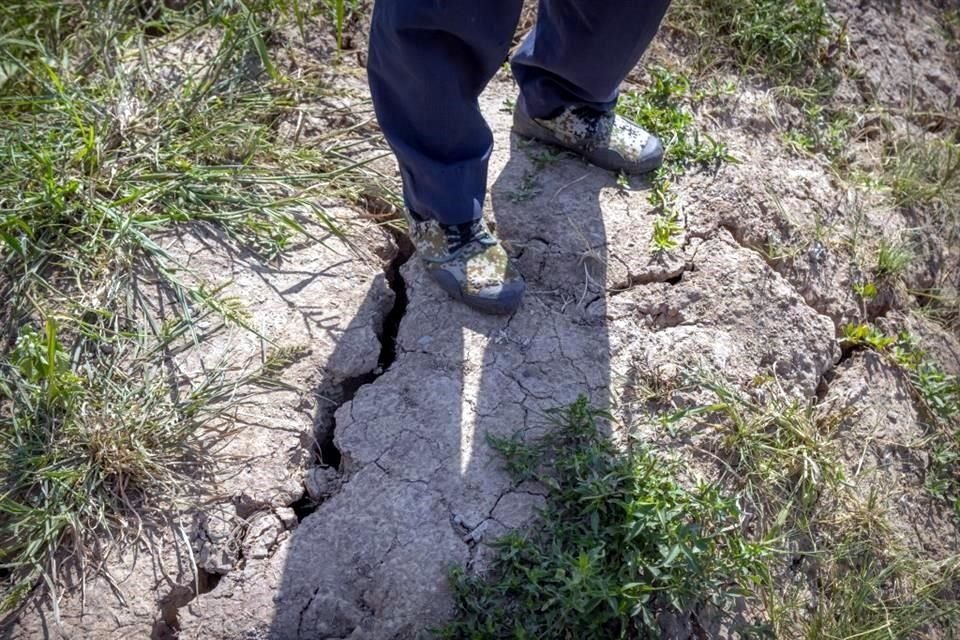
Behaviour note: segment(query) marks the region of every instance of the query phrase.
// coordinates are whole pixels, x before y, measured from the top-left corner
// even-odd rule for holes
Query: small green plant
[[[734,499],[723,496],[716,487],[703,484],[685,490],[674,478],[675,466],[642,448],[621,452],[598,432],[596,421],[603,417],[581,400],[556,414],[557,427],[540,441],[492,440],[517,480],[537,479],[550,489],[540,525],[532,531],[512,533],[495,543],[496,555],[490,576],[468,576],[459,570],[452,573],[457,611],[453,621],[440,631],[440,637],[450,639],[485,638],[659,638],[662,633],[656,618],[666,612],[692,612],[707,604],[722,615],[731,612],[733,601],[744,594],[764,571],[764,547],[748,542],[740,532],[741,514]]]
[[[870,324],[847,324],[843,329],[843,341],[850,345],[867,347],[887,357],[891,363],[898,366],[905,371],[914,389],[932,417],[946,421],[960,415],[960,380],[955,376],[948,374],[921,349],[912,335],[904,331],[895,336],[886,335]]]
[[[542,187],[535,172],[531,171],[525,171],[522,176],[520,181],[516,188],[511,191],[508,195],[508,199],[513,203],[522,203],[530,200],[542,193]]]
[[[683,231],[683,227],[679,222],[676,214],[663,214],[655,217],[653,224],[651,240],[652,247],[655,252],[671,251],[675,249],[679,246],[679,239]]]
[[[929,135],[920,138],[896,139],[886,145],[881,176],[895,203],[904,209],[907,215],[919,218],[921,228],[931,237],[938,237],[941,246],[950,247],[960,245],[960,142],[957,137],[957,129],[945,131],[940,137]],[[911,292],[926,299],[925,312],[948,324],[956,325],[959,316],[956,296],[950,290],[954,288],[946,279],[927,290]]]
[[[643,92],[627,91],[622,94],[617,107],[618,112],[636,121],[642,126],[660,137],[665,147],[664,165],[653,174],[651,194],[648,199],[658,213],[653,223],[651,250],[655,252],[669,251],[679,247],[678,239],[683,229],[679,221],[681,217],[675,197],[670,190],[672,180],[693,165],[714,170],[724,163],[737,162],[725,144],[707,135],[698,133],[693,125],[692,104],[697,97],[692,91],[689,79],[684,74],[653,66],[650,70],[651,82]]]
[[[878,279],[889,279],[901,275],[909,266],[913,258],[913,255],[909,247],[904,244],[890,241],[885,238],[881,238],[877,250],[877,262],[873,272]]]
[[[852,289],[856,295],[857,295],[862,299],[867,301],[874,300],[878,295],[878,290],[876,284],[873,282],[857,282],[852,285]]]
[[[960,205],[960,143],[935,137],[895,141],[888,146],[885,156],[884,167],[889,179],[894,199],[900,206],[928,208],[950,215],[956,221],[956,211]]]
[[[784,90],[786,94],[791,94],[800,102],[805,118],[799,126],[789,128],[780,135],[785,143],[792,151],[808,155],[820,153],[837,169],[845,169],[848,164],[847,155],[851,133],[854,123],[854,117],[846,111],[830,109],[817,101],[818,96],[809,92]]]
[[[754,381],[763,388],[762,401],[718,379],[701,375],[692,379],[697,389],[710,389],[714,397],[707,405],[685,411],[718,436],[713,451],[726,464],[745,511],[755,516],[751,524],[752,537],[767,540],[770,546],[783,550],[803,548],[807,551],[771,555],[765,579],[755,590],[766,611],[773,637],[818,640],[825,638],[907,638],[926,630],[933,620],[950,629],[957,619],[957,607],[950,594],[960,584],[957,559],[935,563],[915,556],[901,546],[886,517],[886,510],[874,489],[864,496],[851,488],[857,480],[846,475],[836,434],[850,412],[803,402],[785,396],[767,381]]]
[[[950,629],[957,620],[957,606],[949,595],[959,584],[960,572],[956,559],[938,563],[915,557],[900,545],[875,497],[873,493],[865,499],[851,498],[840,503],[830,515],[825,515],[816,532],[818,550],[805,560],[806,572],[815,576],[809,581],[792,581],[776,587],[768,600],[775,637],[814,640],[825,638],[864,638],[875,639],[927,637],[932,634],[931,623],[938,623],[942,629]],[[801,604],[808,597],[802,594],[808,584],[815,584],[816,598]]]
[[[960,415],[960,381],[956,376],[946,373],[937,364],[924,360],[909,370],[911,382],[925,401],[927,406],[932,413],[944,421],[948,421]]]
[[[788,148],[799,154],[811,154],[815,152],[817,147],[814,137],[804,128],[789,128],[781,134],[781,138]]]
[[[654,253],[674,250],[679,247],[679,240],[683,231],[683,227],[680,222],[680,208],[675,194],[671,189],[671,185],[665,176],[667,170],[661,167],[654,176],[652,189],[647,201],[658,211],[653,223],[651,237],[651,249]]]
[[[896,337],[887,336],[875,327],[867,323],[849,323],[842,328],[842,342],[852,346],[864,346],[882,353],[897,342]]]
[[[525,148],[527,156],[532,162],[536,170],[541,170],[556,163],[565,153],[561,150],[538,144],[527,144],[525,141],[520,144],[521,148]]]
[[[343,37],[345,32],[345,28],[349,20],[358,10],[361,4],[360,0],[321,0],[326,14],[333,24],[337,48],[342,50],[344,43]],[[303,0],[291,0],[291,4],[299,8],[299,4]]]
[[[927,487],[933,495],[946,499],[952,504],[958,518],[960,518],[960,378],[947,373],[921,349],[912,335],[907,332],[902,332],[895,336],[886,335],[869,324],[850,324],[843,328],[844,341],[853,346],[861,346],[873,349],[902,370],[908,379],[916,401],[924,411],[932,429],[931,440],[931,467],[927,476]]]
[[[661,138],[665,149],[665,165],[671,174],[681,173],[686,167],[697,165],[714,169],[724,163],[736,161],[725,144],[697,131],[693,125],[694,121],[692,108],[695,98],[688,78],[684,74],[661,67],[651,67],[650,72],[651,82],[643,92],[625,91],[621,96],[617,106],[618,112],[635,121]]]
[[[713,392],[715,399],[699,417],[718,431],[717,449],[743,483],[744,495],[753,510],[761,515],[761,527],[771,527],[769,534],[794,536],[793,528],[808,526],[818,500],[825,490],[839,485],[844,477],[838,449],[833,437],[842,415],[838,413],[822,413],[815,405],[786,397],[771,388],[767,402],[758,403],[744,393],[716,378],[704,377],[698,379],[698,386]]]
[[[81,339],[74,354],[67,353],[54,320],[49,318],[41,329],[23,328],[9,356],[0,359],[0,469],[5,487],[0,498],[0,561],[5,571],[0,612],[15,608],[41,578],[50,589],[58,585],[61,560],[71,554],[81,565],[89,551],[115,535],[120,521],[137,513],[140,520],[152,523],[159,499],[169,500],[180,494],[189,471],[208,458],[202,441],[203,428],[227,407],[224,401],[246,385],[269,380],[274,372],[268,368],[231,380],[214,370],[188,388],[171,390],[161,365],[151,362],[152,349],[129,339],[113,339],[106,355],[99,340]]]
[[[916,339],[909,332],[901,332],[896,338],[891,350],[892,360],[907,372],[913,386],[917,391],[931,414],[942,421],[947,422],[960,415],[960,379],[945,372],[939,365],[929,358],[927,354],[917,343]]]
[[[947,8],[943,11],[942,18],[942,27],[947,38],[952,44],[957,44],[960,40],[960,9],[956,8]]]

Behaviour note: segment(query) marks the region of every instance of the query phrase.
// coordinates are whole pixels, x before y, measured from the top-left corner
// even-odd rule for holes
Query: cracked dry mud
[[[890,497],[902,524],[925,512],[917,464],[900,458],[918,434],[916,411],[898,373],[869,354],[855,353],[842,361],[836,338],[839,325],[858,316],[849,257],[831,244],[812,245],[786,260],[771,260],[760,250],[773,240],[787,244],[816,223],[839,226],[854,216],[866,227],[890,234],[913,224],[896,212],[872,206],[838,188],[818,162],[791,157],[771,140],[769,95],[747,89],[707,127],[742,161],[714,175],[692,175],[677,187],[686,207],[681,249],[655,257],[649,250],[653,216],[642,181],[623,191],[613,175],[566,155],[542,168],[528,154],[538,148],[511,137],[505,100],[514,98],[515,86],[504,75],[494,80],[480,101],[496,137],[486,212],[530,283],[524,306],[510,318],[486,317],[450,302],[388,233],[351,208],[332,212],[351,230],[349,243],[312,229],[324,241],[297,246],[278,268],[266,267],[211,237],[189,236],[164,239],[191,266],[248,303],[252,325],[284,346],[307,349],[282,375],[290,389],[270,390],[238,408],[231,430],[217,442],[219,466],[206,470],[206,498],[162,530],[145,532],[149,543],[111,555],[106,565],[113,579],[95,578],[81,591],[67,589],[59,605],[63,628],[55,628],[48,605],[32,605],[9,630],[10,638],[295,639],[411,639],[449,615],[448,569],[455,565],[482,572],[489,553],[488,542],[510,528],[527,525],[543,500],[539,487],[513,485],[485,439],[546,428],[544,412],[587,394],[596,405],[610,406],[628,427],[643,407],[633,391],[646,374],[704,367],[720,371],[736,385],[772,372],[790,394],[884,412],[860,413],[841,430],[850,469],[866,484],[904,485],[906,492]],[[238,329],[213,333],[198,354],[182,364],[185,376],[221,359],[238,365],[259,357],[266,347],[257,336]],[[946,520],[929,529],[903,527],[904,541],[935,558],[957,547],[957,529]],[[920,336],[932,336],[948,370],[960,366],[957,338],[908,317]],[[885,99],[896,102],[903,88],[874,77]],[[518,197],[529,174],[539,182],[536,195]],[[923,87],[938,100],[943,88],[935,75]],[[897,314],[885,308],[871,314],[893,323]],[[894,55],[884,49],[868,50],[872,56]]]
[[[329,423],[320,398],[310,418],[297,392],[274,392],[244,410],[262,426],[242,430],[224,445],[225,464],[214,472],[224,498],[204,510],[184,531],[192,531],[194,560],[207,577],[218,576],[215,589],[197,597],[184,538],[165,537],[167,557],[144,557],[122,586],[128,601],[143,605],[117,609],[107,585],[96,581],[87,590],[84,615],[64,606],[66,628],[89,637],[120,637],[126,633],[185,638],[402,638],[443,619],[448,607],[446,574],[450,565],[483,565],[484,541],[527,522],[542,499],[535,487],[513,487],[485,438],[543,426],[542,413],[587,392],[598,405],[612,397],[624,411],[634,371],[709,365],[744,383],[762,370],[771,370],[800,394],[812,396],[823,373],[839,358],[832,321],[812,309],[786,280],[721,227],[690,238],[678,254],[654,258],[647,250],[652,220],[644,190],[620,192],[611,174],[568,157],[541,172],[543,190],[534,201],[515,203],[508,197],[532,162],[509,132],[509,115],[499,110],[513,86],[499,79],[482,101],[498,138],[489,211],[529,279],[531,292],[522,310],[510,318],[486,317],[451,303],[426,277],[415,259],[401,269],[408,302],[396,339],[396,357],[388,369],[336,409],[334,441],[341,456],[339,472],[310,470],[314,492],[333,494],[295,526],[285,509],[302,495],[302,434]],[[335,240],[296,250],[281,270],[263,270],[184,238],[179,250],[204,262],[204,273],[230,273],[233,290],[250,300],[257,326],[291,344],[310,344],[311,352],[284,374],[301,390],[317,384],[319,395],[336,395],[345,382],[377,369],[383,320],[395,300],[372,252],[390,255],[390,238],[368,225],[352,249]],[[251,335],[236,331],[205,347],[205,357],[253,355],[262,347]],[[166,606],[159,622],[151,603],[157,595]],[[104,614],[115,610],[125,616],[118,621]],[[323,380],[310,378],[315,368],[323,370]]]

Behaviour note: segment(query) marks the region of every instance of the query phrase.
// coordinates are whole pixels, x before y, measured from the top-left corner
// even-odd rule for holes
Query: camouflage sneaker
[[[548,119],[531,118],[523,108],[522,100],[518,100],[514,113],[513,129],[518,134],[562,147],[578,153],[594,164],[603,168],[634,174],[646,173],[661,166],[664,153],[661,141],[634,122],[613,113],[601,113],[585,108],[568,108],[556,117]]]
[[[516,270],[503,247],[482,220],[458,225],[443,225],[433,220],[420,220],[405,211],[411,240],[417,249],[428,274],[452,297],[482,312],[496,314],[510,314],[518,308],[525,288],[524,280]]]

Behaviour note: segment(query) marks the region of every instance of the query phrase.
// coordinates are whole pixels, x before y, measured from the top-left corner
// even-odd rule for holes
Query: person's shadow
[[[455,303],[430,281],[414,258],[401,270],[408,300],[396,340],[394,361],[373,383],[359,387],[352,401],[336,411],[334,437],[325,462],[338,464],[343,486],[301,521],[286,549],[268,636],[275,639],[366,638],[380,640],[416,637],[451,613],[447,573],[453,565],[482,571],[491,550],[486,544],[510,528],[528,524],[543,498],[539,486],[514,486],[488,439],[549,428],[544,413],[586,395],[596,407],[609,405],[610,351],[607,324],[607,291],[630,283],[627,269],[608,264],[606,212],[630,205],[618,193],[615,175],[550,148],[510,136],[510,115],[502,106],[501,91],[491,91],[481,100],[497,141],[489,172],[498,176],[490,191],[490,204],[498,235],[506,242],[529,286],[522,308],[511,317],[488,317]]]

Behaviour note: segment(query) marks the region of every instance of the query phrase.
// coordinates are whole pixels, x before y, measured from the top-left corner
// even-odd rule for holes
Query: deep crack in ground
[[[396,297],[392,307],[384,318],[380,339],[381,349],[378,361],[378,370],[377,377],[387,370],[396,359],[396,344],[401,322],[406,312],[409,301],[404,280],[401,273],[401,269],[414,252],[414,248],[408,237],[400,232],[395,232],[393,236],[397,246],[397,253],[384,270],[388,284]]]
[[[322,437],[317,438],[313,453],[313,466],[332,467],[341,471],[342,455],[335,442],[336,430],[336,413],[339,408],[352,401],[359,389],[374,382],[395,362],[397,351],[397,338],[402,320],[406,312],[409,301],[401,270],[414,251],[414,247],[405,234],[399,231],[391,231],[397,250],[395,255],[384,267],[385,278],[394,295],[393,305],[384,315],[379,333],[380,349],[376,369],[342,380],[337,386],[338,403],[329,410],[329,424],[322,432]],[[306,490],[292,505],[299,522],[316,510],[320,503],[312,498]]]

